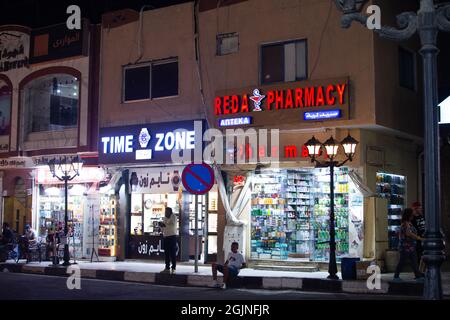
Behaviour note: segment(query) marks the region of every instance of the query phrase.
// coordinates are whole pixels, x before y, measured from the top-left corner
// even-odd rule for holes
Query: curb
[[[360,294],[382,294],[412,296],[422,296],[423,292],[423,283],[405,282],[400,283],[386,282],[381,282],[381,289],[377,289],[371,290],[367,288],[366,281],[350,280],[337,280],[306,278],[262,277],[258,276],[254,277],[248,276],[243,277],[239,277],[227,285],[231,288],[259,289],[270,290],[290,290],[337,293]],[[113,281],[156,284],[156,285],[186,287],[186,286],[197,287],[210,287],[212,280],[212,276],[208,275],[177,274],[175,275],[146,272],[135,272],[112,270],[81,269],[81,277],[87,279],[95,279]],[[69,276],[65,267],[37,266],[9,263],[2,263],[0,266],[0,273],[6,269],[10,272],[67,277]],[[223,278],[219,276],[219,281]]]
[[[404,281],[406,282],[399,283],[393,282],[389,282],[389,286],[388,293],[394,295],[399,295],[418,296],[416,295],[423,296],[424,284],[422,283],[408,282]]]

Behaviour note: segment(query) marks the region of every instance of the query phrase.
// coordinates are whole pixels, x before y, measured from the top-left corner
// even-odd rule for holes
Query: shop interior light
[[[356,147],[359,142],[355,139],[349,135],[341,142],[341,143],[344,149],[345,156],[346,155],[349,159],[351,162],[354,156],[356,151]]]
[[[319,141],[313,136],[311,139],[306,142],[306,144],[305,144],[308,150],[308,153],[312,160],[313,161],[318,156],[319,156],[322,145],[323,144]]]
[[[438,105],[440,108],[440,119],[439,124],[450,124],[450,96],[448,97]]]
[[[62,190],[56,187],[49,187],[51,188],[46,188],[45,191],[44,191],[47,196],[61,196],[61,192]]]
[[[329,157],[333,158],[337,155],[339,147],[339,143],[332,137],[330,137],[324,144],[326,150]]]

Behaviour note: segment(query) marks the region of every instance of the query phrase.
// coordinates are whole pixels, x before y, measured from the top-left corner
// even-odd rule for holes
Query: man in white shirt
[[[172,213],[172,208],[168,207],[165,210],[165,216],[159,224],[162,229],[163,235],[163,243],[165,255],[165,268],[161,273],[170,273],[175,274],[176,270],[177,243],[177,235],[176,237],[177,229],[177,220],[176,216]],[[170,263],[172,263],[172,269],[170,269]]]
[[[226,262],[223,265],[214,263],[212,264],[213,282],[213,287],[221,288],[226,289],[226,284],[229,276],[236,277],[239,273],[240,269],[245,268],[246,266],[245,260],[242,254],[238,252],[239,245],[237,242],[233,242],[231,246],[231,251],[228,255]],[[220,285],[217,281],[217,271],[223,273],[223,285]]]

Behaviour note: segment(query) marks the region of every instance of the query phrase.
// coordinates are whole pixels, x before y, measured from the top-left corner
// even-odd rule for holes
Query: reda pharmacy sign
[[[171,162],[171,155],[173,150],[178,150],[181,152],[194,152],[196,147],[203,151],[203,146],[202,137],[206,126],[203,120],[202,125],[197,128],[194,121],[179,121],[181,122],[159,123],[118,127],[101,128],[99,140],[99,163],[104,164],[137,163],[143,163],[154,162],[158,163]],[[198,142],[195,140],[199,138]]]
[[[268,86],[252,87],[218,92],[214,100],[213,108],[219,127],[250,125],[254,126],[284,124],[300,122],[306,122],[348,119],[349,111],[350,86],[348,77],[316,81],[306,81],[276,84]]]

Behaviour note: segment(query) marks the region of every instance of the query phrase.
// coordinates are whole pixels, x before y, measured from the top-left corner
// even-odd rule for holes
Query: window
[[[9,135],[10,131],[10,121],[11,101],[11,95],[12,91],[10,86],[4,81],[0,79],[0,136]],[[3,143],[3,138],[2,140],[0,143]]]
[[[144,99],[148,99],[150,96],[150,66],[142,66],[144,67],[129,68],[125,70],[125,101],[139,100]]]
[[[124,101],[132,101],[150,99],[174,96],[178,95],[178,61],[173,59],[169,60],[149,63],[143,65],[135,66],[128,66],[124,68]]]
[[[76,127],[78,123],[79,93],[79,79],[71,75],[65,74],[51,74],[34,79],[25,85],[22,94],[22,102],[24,107],[25,127],[26,133],[50,131],[56,131]]]
[[[278,82],[287,82],[307,79],[307,44],[306,40],[301,40],[275,44],[263,45],[261,48],[261,84],[268,84]]]
[[[220,56],[238,52],[239,48],[239,37],[237,33],[228,33],[226,34],[221,34],[217,35],[217,55]]]
[[[416,63],[415,54],[411,51],[401,47],[399,47],[399,84],[403,87],[412,90],[416,90]]]

